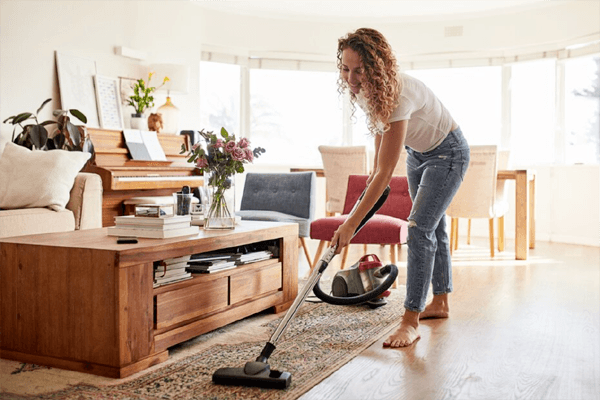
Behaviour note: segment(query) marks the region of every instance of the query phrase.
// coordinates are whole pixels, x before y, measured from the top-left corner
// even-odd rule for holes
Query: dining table
[[[529,256],[529,250],[535,248],[535,179],[536,175],[534,170],[526,169],[512,169],[508,170],[498,170],[497,175],[498,180],[515,180],[515,260],[527,260]],[[326,177],[323,167],[292,167],[289,172],[307,172],[314,171],[317,177]]]

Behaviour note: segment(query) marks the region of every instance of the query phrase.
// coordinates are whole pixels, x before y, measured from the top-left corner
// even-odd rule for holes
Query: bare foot
[[[449,317],[449,311],[448,294],[442,294],[440,295],[434,295],[431,304],[427,305],[424,311],[420,314],[419,319],[447,318]]]
[[[405,347],[410,345],[420,338],[420,335],[418,331],[418,325],[419,313],[413,312],[407,310],[398,329],[387,339],[383,342],[383,346],[392,348]]]

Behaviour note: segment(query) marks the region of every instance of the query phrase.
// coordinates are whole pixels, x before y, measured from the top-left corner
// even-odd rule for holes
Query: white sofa
[[[61,232],[82,229],[102,228],[102,182],[100,176],[96,174],[79,172],[76,177],[70,193],[70,198],[64,210],[56,211],[46,208],[0,209],[0,237],[6,237],[45,233]]]

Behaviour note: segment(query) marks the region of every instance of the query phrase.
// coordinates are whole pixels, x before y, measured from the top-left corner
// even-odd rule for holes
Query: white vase
[[[206,189],[208,196],[208,206],[204,211],[205,220],[204,229],[235,229],[235,197],[234,176],[219,175],[215,173],[210,173],[204,172],[204,180]]]
[[[144,130],[148,130],[148,121],[146,116],[142,114],[132,114],[130,122],[130,125],[131,129]]]

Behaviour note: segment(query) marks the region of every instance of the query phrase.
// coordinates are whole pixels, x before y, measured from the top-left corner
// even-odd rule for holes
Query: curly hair
[[[360,58],[363,67],[364,81],[360,83],[365,90],[368,110],[364,110],[368,120],[367,126],[372,135],[388,131],[390,126],[388,120],[393,111],[398,106],[401,81],[396,59],[391,47],[383,35],[376,30],[369,28],[361,28],[338,39],[337,65],[340,75],[337,82],[338,86],[338,91],[341,95],[348,86],[341,75],[342,65],[342,51],[348,48],[356,51]],[[351,101],[352,117],[356,109],[357,95],[350,91]]]

